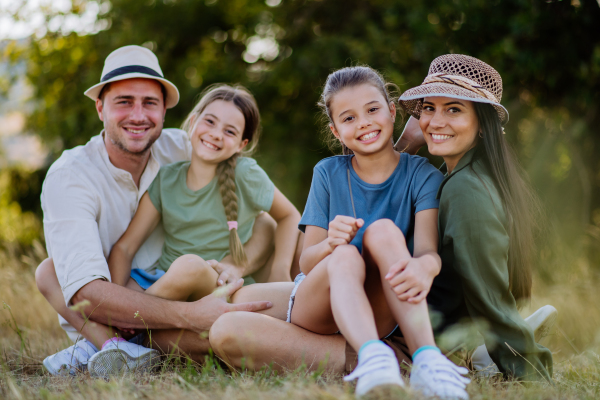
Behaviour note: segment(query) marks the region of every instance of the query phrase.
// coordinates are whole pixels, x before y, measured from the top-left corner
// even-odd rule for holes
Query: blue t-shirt
[[[385,182],[378,184],[370,184],[362,180],[354,171],[351,160],[353,155],[328,157],[315,165],[311,187],[304,212],[299,225],[300,230],[304,231],[307,225],[318,226],[327,230],[330,222],[339,214],[354,217],[347,174],[349,170],[356,217],[364,219],[365,223],[350,243],[355,246],[362,252],[362,240],[365,229],[375,221],[386,218],[394,221],[406,237],[408,248],[412,255],[413,247],[414,215],[420,211],[439,207],[439,202],[436,198],[437,191],[444,176],[424,158],[401,153],[400,161],[392,174]]]

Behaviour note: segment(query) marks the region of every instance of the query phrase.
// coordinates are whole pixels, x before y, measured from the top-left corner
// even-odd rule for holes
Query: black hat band
[[[131,73],[141,73],[157,77],[165,79],[165,78],[154,70],[148,67],[136,65],[132,65],[130,66],[126,66],[118,68],[112,71],[101,78],[101,82],[104,82],[113,78],[117,76],[126,74]]]

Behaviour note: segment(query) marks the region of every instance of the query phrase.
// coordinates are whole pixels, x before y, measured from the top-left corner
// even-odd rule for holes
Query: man
[[[36,281],[40,290],[59,314],[61,323],[73,341],[80,333],[88,338],[44,360],[44,366],[53,374],[73,373],[89,364],[90,374],[104,377],[134,366],[149,367],[158,352],[135,343],[126,342],[121,338],[114,338],[104,343],[91,332],[90,324],[112,325],[126,331],[152,329],[152,343],[145,343],[164,352],[178,351],[196,359],[206,354],[209,345],[205,335],[216,318],[226,312],[236,310],[258,311],[272,306],[266,301],[235,305],[228,304],[225,299],[243,285],[239,278],[248,272],[227,263],[227,259],[214,265],[220,280],[229,283],[220,297],[211,295],[192,303],[168,301],[110,283],[110,274],[106,260],[113,245],[125,231],[136,210],[139,201],[162,165],[191,158],[191,148],[185,132],[175,129],[162,129],[166,110],[175,106],[180,98],[177,87],[163,77],[157,58],[150,50],[137,46],[125,46],[114,51],[106,59],[100,83],[87,90],[84,94],[95,101],[97,113],[105,129],[85,145],[67,151],[52,165],[44,182],[41,199],[44,216],[44,228],[49,259],[43,262],[36,272]],[[267,216],[257,218],[252,239],[245,246],[250,266],[264,265],[272,248],[273,227]],[[146,269],[150,273],[162,250],[163,232],[159,226],[136,254],[132,267]],[[78,311],[72,310],[67,306],[80,304]]]

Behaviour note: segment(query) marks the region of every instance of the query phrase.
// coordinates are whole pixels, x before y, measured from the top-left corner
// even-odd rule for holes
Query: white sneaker
[[[355,391],[356,396],[360,397],[376,387],[385,385],[404,386],[404,383],[401,377],[398,362],[392,349],[383,343],[373,343],[364,348],[359,358],[359,362],[353,372],[344,378],[344,381],[350,381],[358,379]]]
[[[412,389],[419,392],[426,397],[436,397],[440,399],[469,399],[469,395],[466,391],[466,386],[471,380],[461,375],[466,375],[469,371],[465,368],[457,366],[440,353],[433,350],[426,350],[418,356],[414,363],[410,376],[410,384]],[[429,354],[423,354],[427,351]]]
[[[546,305],[537,310],[524,320],[526,321],[533,331],[535,342],[538,343],[550,333],[557,319],[557,311],[552,305]],[[473,367],[476,372],[476,376],[481,377],[488,377],[499,374],[500,372],[498,368],[489,355],[489,353],[485,345],[481,345],[473,352],[471,359]]]
[[[79,341],[74,345],[55,354],[46,357],[43,361],[43,366],[51,375],[58,376],[62,376],[75,375],[79,372],[83,372],[87,369],[88,361],[97,351],[91,343],[84,339]]]
[[[124,341],[112,341],[101,350],[91,357],[88,364],[88,369],[92,377],[100,377],[106,379],[113,375],[121,376],[127,373],[144,372],[153,368],[160,360],[159,351],[148,348],[132,343]]]

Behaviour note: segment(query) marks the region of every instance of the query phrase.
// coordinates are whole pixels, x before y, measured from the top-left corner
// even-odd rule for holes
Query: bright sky
[[[99,14],[107,12],[110,5],[107,1],[101,4],[95,1],[86,2],[85,11],[80,15],[70,14],[72,0],[0,0],[0,39],[21,39],[34,34],[38,37],[42,37],[46,33],[45,18],[51,16],[47,28],[52,31],[60,30],[64,33],[76,32],[87,33],[94,33],[101,29],[96,22]]]

